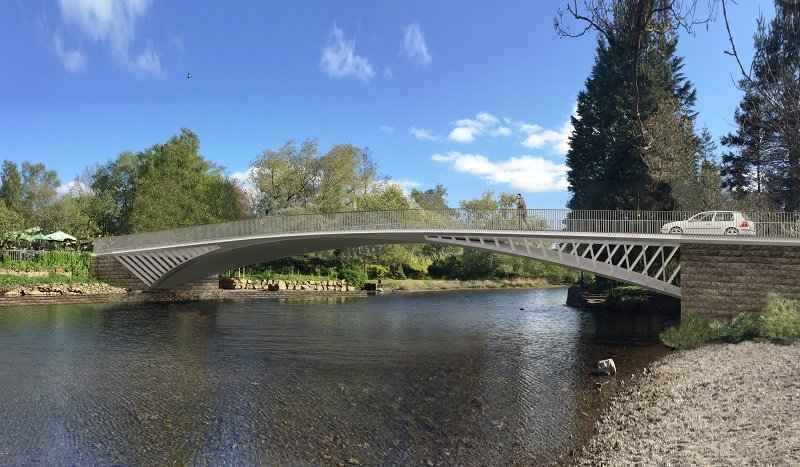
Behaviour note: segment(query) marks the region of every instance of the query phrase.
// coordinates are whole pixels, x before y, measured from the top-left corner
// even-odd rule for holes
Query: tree
[[[4,201],[0,199],[0,246],[4,235],[8,232],[22,230],[24,227],[24,221],[22,217],[18,212],[7,207]]]
[[[697,158],[700,163],[700,167],[697,181],[695,202],[687,205],[687,209],[700,211],[732,208],[729,197],[724,194],[722,190],[722,180],[720,170],[716,160],[717,158],[716,153],[717,147],[710,132],[707,127],[703,127],[699,140]]]
[[[762,16],[758,21],[758,27],[754,39],[755,52],[752,67],[752,75],[746,74],[739,84],[745,93],[734,117],[738,127],[736,132],[725,136],[721,142],[732,150],[723,156],[723,172],[725,183],[737,196],[740,202],[749,207],[761,209],[775,209],[795,211],[800,207],[800,18],[781,9],[767,26]]]
[[[2,174],[0,174],[0,200],[5,203],[6,208],[20,212],[22,211],[22,192],[21,177],[17,166],[13,161],[4,160],[2,168]]]
[[[578,13],[577,2],[567,8],[574,18],[588,25],[580,34],[572,34],[564,25],[562,17],[555,25],[561,34],[571,36],[580,35],[591,29],[598,30],[599,35],[596,59],[584,91],[579,94],[577,116],[572,119],[574,130],[570,140],[571,146],[567,155],[568,177],[572,194],[569,206],[574,209],[669,209],[678,204],[672,195],[674,180],[665,179],[659,169],[670,165],[691,166],[694,156],[693,107],[696,97],[692,84],[681,75],[682,59],[675,55],[678,27],[690,28],[693,23],[694,6],[683,7],[685,2],[658,0],[621,0],[614,2],[584,1],[588,14]],[[661,131],[661,124],[668,124],[676,133]]]
[[[21,190],[24,214],[28,216],[33,216],[37,211],[54,202],[57,196],[56,189],[62,185],[55,171],[46,169],[45,165],[41,163],[33,163],[25,161],[22,165],[21,176]]]
[[[189,130],[182,129],[181,134],[173,137],[164,144],[158,144],[138,153],[124,152],[115,160],[97,169],[92,177],[91,190],[99,199],[97,206],[108,218],[108,232],[114,234],[134,233],[242,219],[247,215],[248,207],[242,203],[241,190],[235,182],[222,174],[223,168],[208,161],[199,154],[199,137]],[[112,204],[118,206],[117,210],[108,208]]]
[[[423,191],[413,188],[410,195],[412,199],[420,208],[428,210],[448,210],[448,207],[445,199],[447,190],[443,185],[437,184],[435,188]]]
[[[278,151],[264,150],[251,165],[251,180],[256,190],[253,206],[256,214],[261,215],[337,212],[359,208],[358,199],[369,194],[376,182],[377,164],[368,148],[362,149],[349,144],[336,145],[324,155],[320,154],[317,139],[306,139],[299,149],[291,139]]]

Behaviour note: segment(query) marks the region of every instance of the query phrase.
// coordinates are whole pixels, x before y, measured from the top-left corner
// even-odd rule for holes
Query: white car
[[[746,215],[740,212],[732,211],[707,211],[695,215],[686,220],[667,223],[661,227],[661,234],[692,234],[715,235],[756,235],[755,225]]]

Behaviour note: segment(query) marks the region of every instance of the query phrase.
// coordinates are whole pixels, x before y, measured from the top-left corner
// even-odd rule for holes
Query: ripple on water
[[[568,445],[582,411],[580,393],[587,384],[589,364],[601,353],[616,352],[623,361],[637,349],[606,344],[621,337],[609,320],[563,307],[564,290],[537,290],[398,295],[333,302],[282,302],[267,300],[160,305],[78,306],[9,309],[0,314],[0,464],[24,465],[123,464],[306,464],[351,463],[395,465],[430,462],[473,465],[550,460]],[[628,315],[612,319],[623,323],[634,340],[653,342],[653,320]]]

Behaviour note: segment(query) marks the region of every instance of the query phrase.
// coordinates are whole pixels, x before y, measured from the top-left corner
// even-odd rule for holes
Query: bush
[[[669,347],[680,349],[687,349],[697,347],[702,344],[719,339],[723,336],[724,325],[717,321],[703,318],[693,313],[687,313],[678,326],[672,327],[662,332],[659,336],[662,342]]]
[[[362,268],[351,266],[345,266],[340,268],[338,274],[338,279],[343,279],[347,281],[348,285],[353,285],[358,289],[362,288],[367,279],[366,274]]]
[[[723,339],[728,342],[735,343],[739,343],[748,340],[753,340],[759,337],[760,332],[759,327],[759,313],[742,313],[733,318],[731,322],[725,327]]]
[[[772,292],[768,296],[766,305],[762,311],[760,317],[760,336],[766,339],[787,341],[800,337],[800,301],[782,298]]]
[[[756,313],[741,313],[727,323],[704,318],[689,312],[682,320],[680,325],[667,329],[659,335],[662,342],[669,347],[680,349],[693,348],[705,343],[718,340],[735,343],[747,340],[766,340],[787,342],[800,338],[800,301],[782,298],[775,294],[770,293],[767,298],[767,303],[761,311]]]

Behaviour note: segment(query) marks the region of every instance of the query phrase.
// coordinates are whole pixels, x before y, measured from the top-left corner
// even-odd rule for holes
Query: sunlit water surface
[[[589,408],[585,395],[595,390],[591,368],[598,359],[613,357],[629,374],[663,353],[656,341],[664,316],[589,313],[565,307],[565,289],[438,293],[304,301],[253,300],[160,304],[60,306],[0,309],[0,465],[42,465],[285,464],[330,464],[365,465],[550,463],[567,450]]]

